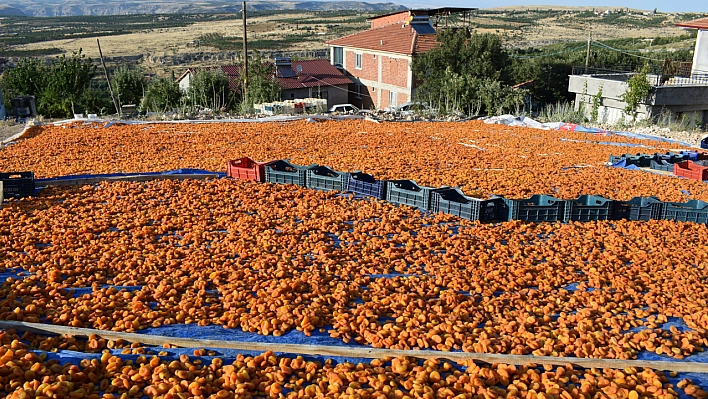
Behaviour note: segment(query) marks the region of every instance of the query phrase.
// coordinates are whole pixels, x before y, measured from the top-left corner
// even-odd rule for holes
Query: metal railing
[[[704,86],[708,85],[708,71],[693,71],[683,63],[679,65],[660,66],[658,65],[649,65],[647,76],[653,86]],[[633,66],[590,67],[581,66],[575,66],[572,70],[572,75],[588,75],[600,78],[619,81],[626,81],[631,77],[638,73],[641,67]]]

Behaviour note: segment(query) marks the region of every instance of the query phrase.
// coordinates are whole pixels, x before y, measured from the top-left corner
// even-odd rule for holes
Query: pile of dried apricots
[[[222,179],[210,181],[161,181],[43,189],[39,197],[5,203],[0,211],[0,272],[15,275],[0,286],[0,319],[133,332],[175,324],[216,325],[266,335],[325,333],[346,343],[385,348],[623,359],[635,359],[642,351],[682,360],[708,347],[708,226],[662,220],[540,224],[513,222],[485,225],[372,200],[287,186]],[[91,173],[162,171],[182,167],[224,171],[227,160],[247,156],[261,161],[288,158],[299,164],[319,163],[341,170],[363,170],[381,178],[412,178],[423,184],[461,186],[469,195],[499,194],[514,198],[542,192],[565,198],[592,193],[616,199],[655,195],[663,200],[708,199],[705,183],[601,166],[611,154],[627,152],[599,141],[658,146],[641,152],[666,152],[666,145],[619,137],[595,137],[573,132],[552,132],[470,123],[373,124],[367,121],[315,123],[98,126],[81,124],[35,128],[27,138],[0,151],[0,170],[34,170],[38,177]],[[267,353],[228,359],[205,349],[177,357],[162,349],[92,337],[82,341],[69,336],[45,337],[0,330],[0,397],[25,398],[280,398],[524,398],[531,399],[648,398],[677,399],[680,393],[704,399],[708,393],[691,380],[647,369],[601,370],[463,364],[396,358],[360,364],[321,362]],[[40,353],[60,349],[85,352],[86,360],[60,363]]]
[[[466,194],[483,198],[491,194],[503,195],[508,198],[526,198],[533,194],[547,194],[566,199],[576,198],[582,194],[600,195],[613,199],[626,200],[636,196],[656,196],[665,201],[684,201],[688,191],[694,199],[708,200],[708,187],[700,182],[602,166],[610,156],[628,152],[652,153],[669,151],[671,144],[614,136],[596,136],[584,133],[542,130],[486,124],[476,121],[464,123],[374,123],[366,121],[330,121],[315,123],[302,121],[285,123],[155,124],[145,125],[114,125],[108,128],[96,123],[34,127],[26,138],[0,152],[0,170],[33,170],[39,178],[73,174],[160,171],[182,168],[197,168],[225,172],[226,161],[247,156],[260,161],[289,158],[295,163],[306,165],[316,163],[344,171],[362,170],[381,179],[413,179],[422,184],[437,187],[443,185],[462,187]],[[605,142],[617,144],[640,144],[645,148],[610,145]]]
[[[604,369],[577,370],[570,365],[554,367],[495,365],[458,364],[437,360],[418,361],[410,358],[386,358],[357,363],[309,360],[300,356],[278,356],[271,352],[250,356],[239,355],[227,361],[203,350],[195,350],[193,355],[169,356],[168,352],[142,354],[130,360],[105,351],[76,362],[61,362],[47,359],[47,353],[38,354],[32,351],[36,346],[19,341],[37,339],[26,333],[21,337],[12,331],[0,332],[0,370],[10,371],[0,377],[6,396],[13,399],[40,398],[114,399],[143,397],[172,399],[201,398],[229,399],[242,398],[374,398],[378,399],[397,398],[527,398],[531,399],[552,398],[576,399],[597,397],[637,399],[641,398],[678,399],[680,393],[699,399],[708,398],[708,393],[690,379],[647,369],[627,368],[622,370]]]
[[[222,179],[213,181],[114,183],[76,188],[51,188],[35,199],[8,203],[0,212],[0,246],[6,249],[0,256],[2,268],[27,271],[27,276],[9,279],[0,289],[0,319],[39,322],[131,332],[144,328],[183,323],[214,324],[260,334],[282,335],[294,329],[308,334],[319,329],[347,342],[394,349],[427,348],[478,352],[631,359],[643,350],[681,359],[702,350],[708,343],[707,287],[702,282],[708,275],[708,226],[670,221],[550,224],[503,223],[495,225],[478,225],[443,214],[432,215],[387,203],[288,186]],[[669,317],[682,318],[690,329],[660,329]],[[92,293],[75,294],[72,289],[92,287]],[[125,286],[141,287],[133,291],[119,289]]]

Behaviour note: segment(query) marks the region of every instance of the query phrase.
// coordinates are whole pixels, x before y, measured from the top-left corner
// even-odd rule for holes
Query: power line
[[[620,53],[630,56],[644,59],[653,61],[662,62],[665,60],[663,59],[658,59],[639,55],[630,53],[626,51],[614,48],[610,46],[604,44],[600,42],[592,42],[595,44],[603,48],[619,52]]]

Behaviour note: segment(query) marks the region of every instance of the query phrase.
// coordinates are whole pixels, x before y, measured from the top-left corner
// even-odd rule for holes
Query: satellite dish
[[[297,65],[296,68],[296,69],[298,73],[302,73],[302,69],[303,70],[301,65]]]

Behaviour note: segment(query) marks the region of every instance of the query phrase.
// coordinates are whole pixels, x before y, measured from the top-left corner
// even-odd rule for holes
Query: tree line
[[[249,63],[249,81],[245,92],[242,80],[233,81],[219,68],[202,68],[192,74],[188,91],[182,91],[173,76],[148,79],[146,71],[139,67],[120,66],[111,75],[111,88],[118,106],[135,105],[140,112],[165,112],[171,111],[192,112],[207,108],[219,113],[249,113],[255,103],[268,102],[280,99],[280,88],[275,79],[274,65],[265,63],[257,55]],[[22,58],[16,66],[4,72],[0,80],[7,109],[11,109],[11,99],[19,96],[34,95],[38,113],[49,118],[68,117],[78,113],[112,114],[116,112],[106,80],[99,75],[95,63],[80,50],[70,56],[62,55],[48,63],[38,58]]]

